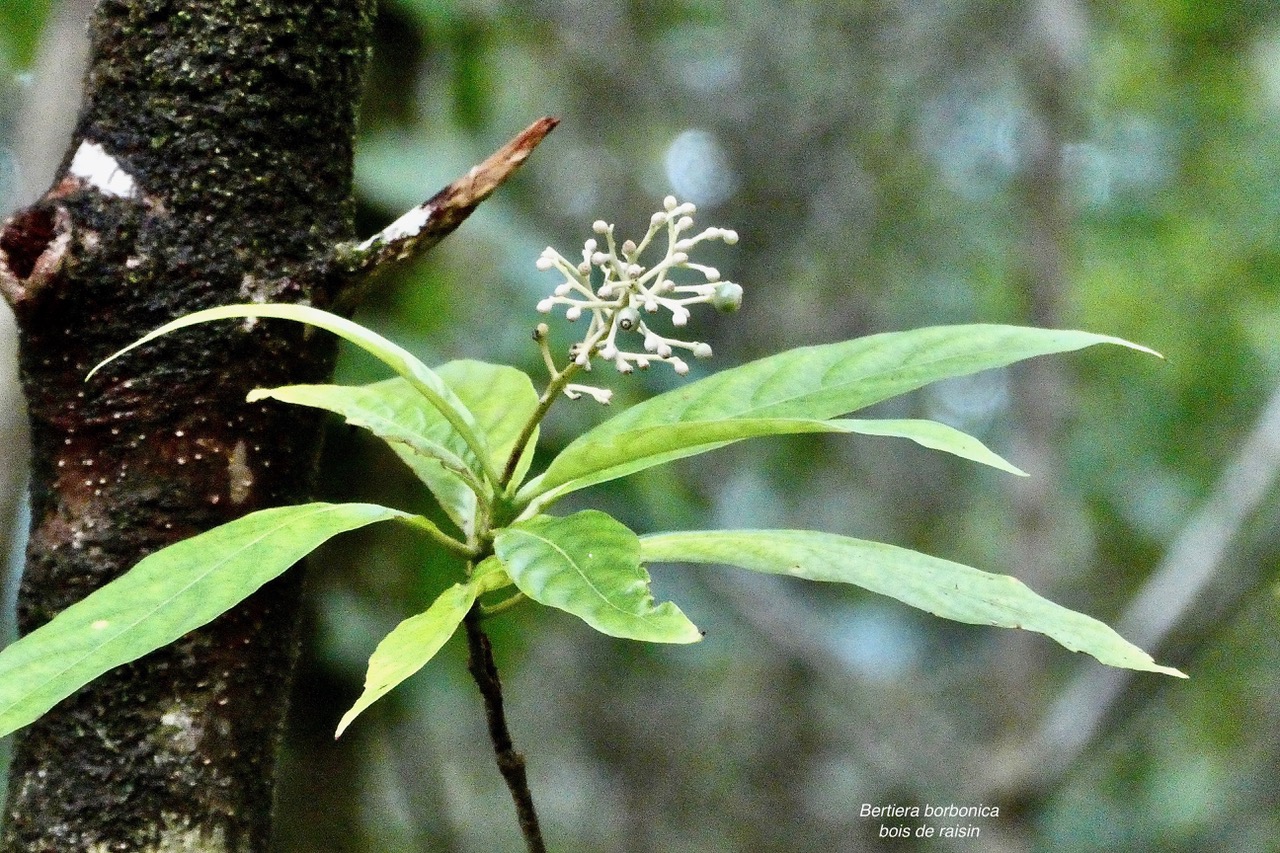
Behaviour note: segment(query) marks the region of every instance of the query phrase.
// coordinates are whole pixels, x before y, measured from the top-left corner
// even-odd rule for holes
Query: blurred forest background
[[[999,819],[904,822],[978,825],[980,840],[892,843],[893,850],[1276,850],[1280,844],[1280,706],[1277,578],[1280,430],[1280,7],[1267,0],[762,2],[383,0],[358,149],[359,226],[367,235],[434,192],[543,113],[563,119],[526,168],[425,261],[395,277],[358,316],[433,363],[469,356],[542,370],[528,332],[555,277],[532,266],[547,244],[572,255],[599,217],[637,235],[668,192],[699,204],[698,224],[737,228],[742,242],[707,259],[747,290],[741,313],[694,318],[718,355],[694,371],[717,370],[788,347],[922,325],[985,321],[1076,327],[1124,336],[1164,352],[1166,361],[1106,348],[953,381],[880,407],[879,414],[934,417],[972,431],[1032,475],[1025,481],[886,438],[822,437],[748,443],[595,490],[564,510],[598,504],[640,531],[712,526],[809,527],[900,544],[1022,579],[1045,596],[1105,620],[1191,680],[1113,672],[1033,634],[951,624],[859,591],[713,568],[653,567],[657,595],[674,598],[709,636],[695,647],[658,648],[606,639],[565,614],[518,611],[493,623],[515,733],[554,851],[850,851],[878,849],[881,820],[859,817],[861,804],[999,805]],[[308,636],[287,750],[277,853],[516,850],[520,844],[458,641],[334,743],[332,729],[358,692],[376,640],[445,584],[446,562],[374,533],[343,538],[312,563]],[[0,6],[0,210],[41,194],[65,149],[82,51],[85,0],[6,0]],[[324,496],[426,508],[408,472],[364,434],[334,428],[326,450]],[[21,412],[6,377],[0,510],[13,519],[20,480]],[[550,449],[608,414],[587,399],[557,412],[543,434]],[[674,384],[662,368],[627,380],[599,372],[616,390],[616,407]],[[383,378],[370,362],[347,353],[339,370],[344,380]]]

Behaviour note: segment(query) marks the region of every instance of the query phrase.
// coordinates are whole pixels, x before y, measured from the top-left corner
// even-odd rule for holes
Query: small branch
[[[464,619],[469,651],[468,668],[480,691],[484,702],[490,737],[493,744],[498,767],[510,791],[516,809],[519,825],[529,853],[542,853],[546,851],[526,774],[524,757],[515,748],[506,724],[500,680],[492,655],[490,642],[480,626],[481,612],[478,604],[470,610]]]
[[[371,279],[396,263],[422,254],[454,230],[490,195],[525,162],[534,149],[558,123],[558,119],[545,117],[533,123],[491,156],[423,203],[407,212],[381,231],[361,243],[343,243],[336,246],[330,264],[354,284],[339,296],[339,306],[351,306],[358,302]]]

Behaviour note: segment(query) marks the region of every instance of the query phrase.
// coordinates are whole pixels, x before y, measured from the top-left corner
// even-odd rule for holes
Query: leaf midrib
[[[549,546],[566,560],[587,585],[606,605],[619,613],[632,618],[649,621],[652,617],[632,612],[625,609],[612,602],[580,567],[577,561],[557,543],[545,537],[521,528],[510,528],[508,533],[527,536]]]

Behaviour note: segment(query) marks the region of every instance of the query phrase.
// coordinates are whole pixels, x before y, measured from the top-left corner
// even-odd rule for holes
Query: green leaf
[[[537,409],[539,396],[530,377],[514,367],[491,364],[474,360],[455,360],[440,366],[436,372],[473,414],[488,441],[493,465],[500,470],[507,460],[524,425]]]
[[[557,456],[543,476],[527,483],[518,496],[526,502],[543,495],[542,505],[569,491],[754,436],[777,434],[780,421],[825,420],[869,406],[938,380],[1011,364],[1031,357],[1109,343],[1149,352],[1146,348],[1112,337],[1083,332],[990,325],[938,327],[876,335],[839,343],[795,349],[713,375],[631,407],[580,436]],[[759,421],[754,427],[743,424],[739,435],[717,425],[725,421]]]
[[[268,397],[286,402],[326,409],[344,417],[348,423],[365,428],[387,441],[397,454],[430,489],[455,524],[469,537],[474,531],[476,488],[483,468],[449,422],[404,379],[396,378],[362,386],[298,385],[256,390],[249,394],[249,402]],[[447,363],[434,371],[472,414],[491,451],[490,465],[501,469],[523,426],[537,406],[538,396],[529,377],[515,368],[465,360]],[[464,468],[474,473],[471,487],[467,483]]]
[[[464,457],[475,458],[467,447],[451,448],[446,445],[450,436],[456,436],[447,422],[406,380],[394,378],[361,386],[329,385],[294,385],[252,390],[247,397],[248,403],[267,399],[327,410],[340,415],[351,425],[367,429],[393,446],[396,451],[406,451],[415,460],[436,460],[454,471],[473,470]]]
[[[455,584],[440,595],[425,612],[404,620],[381,641],[370,658],[362,694],[342,718],[335,732],[335,739],[342,734],[356,717],[388,692],[421,669],[444,645],[455,632],[480,594],[509,585],[510,581],[497,558],[489,557],[477,567],[469,581]]]
[[[600,511],[589,510],[566,517],[537,516],[498,531],[494,544],[496,555],[520,591],[533,600],[575,614],[597,630],[613,636],[652,642],[687,643],[702,639],[699,631],[671,601],[655,606],[649,587],[649,574],[640,564],[640,543],[634,532]]]
[[[255,390],[247,396],[250,402],[265,398],[324,409],[341,415],[350,424],[368,429],[386,441],[396,454],[429,489],[455,525],[468,537],[473,533],[477,487],[481,490],[479,468],[474,455],[439,412],[403,379],[394,378],[365,386],[297,385]]]
[[[927,448],[944,452],[1020,476],[1027,476],[1026,473],[986,447],[981,441],[957,429],[935,421],[914,419],[891,419],[879,420],[849,419],[824,422],[844,431],[866,435],[905,438]]]
[[[395,687],[421,669],[444,645],[455,632],[481,592],[476,581],[455,584],[439,595],[426,611],[402,621],[380,642],[370,658],[362,694],[341,719],[335,732],[335,740],[342,734],[357,716]]]
[[[1083,651],[1106,665],[1186,677],[1176,669],[1156,664],[1151,657],[1096,619],[1070,610],[1037,595],[1015,578],[996,575],[899,547],[813,531],[777,530],[701,531],[657,534],[641,538],[641,553],[645,562],[681,562],[726,564],[760,572],[856,585],[954,621],[1023,629],[1045,634],[1071,651]]]
[[[319,327],[338,335],[373,355],[407,381],[437,409],[480,460],[486,477],[495,484],[499,479],[482,435],[477,432],[474,416],[438,375],[410,353],[387,339],[349,320],[309,306],[285,304],[243,304],[210,308],[181,317],[155,330],[99,363],[88,374],[86,381],[105,365],[134,349],[173,331],[213,320],[241,318],[268,318],[292,320]]]
[[[733,442],[749,438],[811,433],[847,433],[908,438],[925,447],[944,451],[1012,473],[1025,476],[1023,472],[990,450],[977,439],[944,424],[925,420],[889,420],[773,418],[732,418],[718,421],[673,424],[658,428],[642,428],[589,441],[580,440],[570,446],[574,451],[566,462],[560,461],[569,450],[556,459],[545,474],[529,483],[527,492],[540,495],[539,505],[544,506],[571,492],[686,456],[719,448]]]
[[[103,673],[160,648],[227,611],[332,536],[376,522],[393,519],[412,521],[418,517],[378,505],[315,503],[258,511],[170,546],[145,558],[129,571],[73,605],[45,624],[0,652],[0,735],[31,723],[64,698]]]

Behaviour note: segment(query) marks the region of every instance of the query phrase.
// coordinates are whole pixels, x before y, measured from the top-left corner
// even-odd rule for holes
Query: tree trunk
[[[45,197],[11,218],[0,233],[0,284],[19,321],[22,382],[28,398],[33,440],[32,527],[19,603],[19,627],[24,634],[163,546],[254,510],[305,499],[314,473],[319,418],[300,407],[244,404],[253,387],[324,380],[332,368],[333,342],[296,324],[267,321],[207,324],[169,337],[83,381],[93,364],[169,319],[212,305],[252,301],[331,303],[343,283],[328,262],[336,243],[351,238],[351,170],[355,107],[368,47],[374,0],[100,0],[92,27],[93,46],[84,109],[58,179]],[[207,627],[82,689],[22,734],[15,760],[2,846],[6,851],[262,851],[268,846],[275,757],[295,643],[300,575],[295,569]]]

